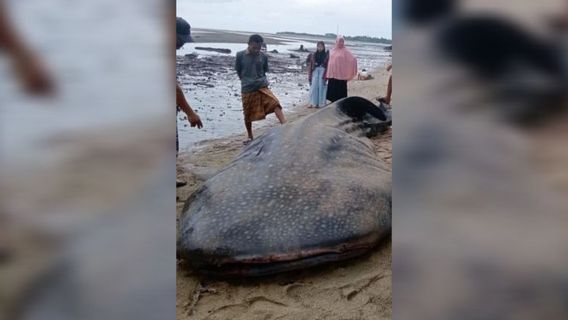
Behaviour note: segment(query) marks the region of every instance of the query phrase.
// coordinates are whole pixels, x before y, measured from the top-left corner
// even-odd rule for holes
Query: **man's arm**
[[[324,81],[327,81],[327,74],[329,63],[329,51],[327,51],[326,54],[325,63],[324,61],[325,67],[323,77]]]
[[[50,76],[39,59],[26,45],[13,27],[13,25],[9,19],[4,1],[0,0],[0,51],[6,52],[13,60],[17,74],[20,78],[26,89],[29,93],[40,94],[52,93],[54,90],[54,85]]]
[[[177,105],[181,110],[187,114],[187,116],[192,128],[193,127],[197,126],[198,128],[202,128],[203,126],[202,122],[200,118],[193,110],[190,106],[185,97],[182,90],[179,85],[179,84],[176,83],[176,103]]]

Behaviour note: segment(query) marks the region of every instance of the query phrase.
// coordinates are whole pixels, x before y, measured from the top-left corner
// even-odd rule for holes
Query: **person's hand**
[[[199,116],[195,113],[190,113],[192,114],[188,114],[188,120],[190,123],[191,127],[193,127],[197,126],[198,129],[201,129],[203,126],[202,122]]]
[[[17,71],[26,91],[31,94],[44,95],[49,95],[55,93],[55,84],[50,75],[40,61],[34,57],[29,57],[31,58],[19,61],[16,67]]]

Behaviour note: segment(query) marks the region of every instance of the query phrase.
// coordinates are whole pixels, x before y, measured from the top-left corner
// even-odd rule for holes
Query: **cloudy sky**
[[[335,33],[338,26],[340,34],[349,36],[362,35],[391,38],[391,15],[392,9],[391,0],[249,0],[177,0],[177,15],[187,19],[194,28],[209,28],[259,32],[270,32],[289,31],[321,34],[328,33]]]

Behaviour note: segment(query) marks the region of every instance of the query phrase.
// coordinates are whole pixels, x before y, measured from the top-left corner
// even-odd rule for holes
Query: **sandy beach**
[[[390,319],[392,310],[391,301],[392,282],[391,261],[391,240],[382,243],[369,254],[352,260],[296,272],[259,279],[223,280],[204,277],[195,273],[178,260],[177,275],[177,319],[245,319],[249,320],[272,319],[308,320],[323,319]],[[178,220],[186,198],[200,186],[205,179],[230,162],[242,149],[242,142],[245,138],[244,133],[230,138],[206,141],[190,152],[179,154],[177,176],[188,181],[188,185],[177,189],[178,202],[177,206]],[[349,95],[372,99],[386,92],[387,72],[382,68],[373,73],[374,79],[365,81],[353,81],[349,83]],[[392,152],[392,130],[373,140],[379,157],[391,166]],[[293,112],[287,114],[289,121],[295,121],[316,111],[301,106]],[[257,136],[271,127],[256,130]]]

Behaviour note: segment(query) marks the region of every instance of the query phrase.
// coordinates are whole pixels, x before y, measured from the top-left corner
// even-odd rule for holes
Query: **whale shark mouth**
[[[369,252],[370,248],[354,250],[342,253],[328,253],[305,257],[294,260],[251,263],[237,263],[237,262],[225,264],[217,267],[213,266],[206,269],[197,269],[202,273],[206,275],[221,277],[260,277],[280,273],[313,267],[333,262],[345,260],[357,257]]]
[[[374,234],[349,242],[342,243],[333,247],[308,249],[297,252],[259,256],[209,259],[205,261],[199,259],[200,254],[189,258],[189,262],[194,265],[194,268],[204,275],[223,277],[240,277],[244,276],[255,277],[260,277],[285,272],[313,267],[331,262],[336,262],[346,260],[363,255],[372,250],[388,233],[380,235]]]

